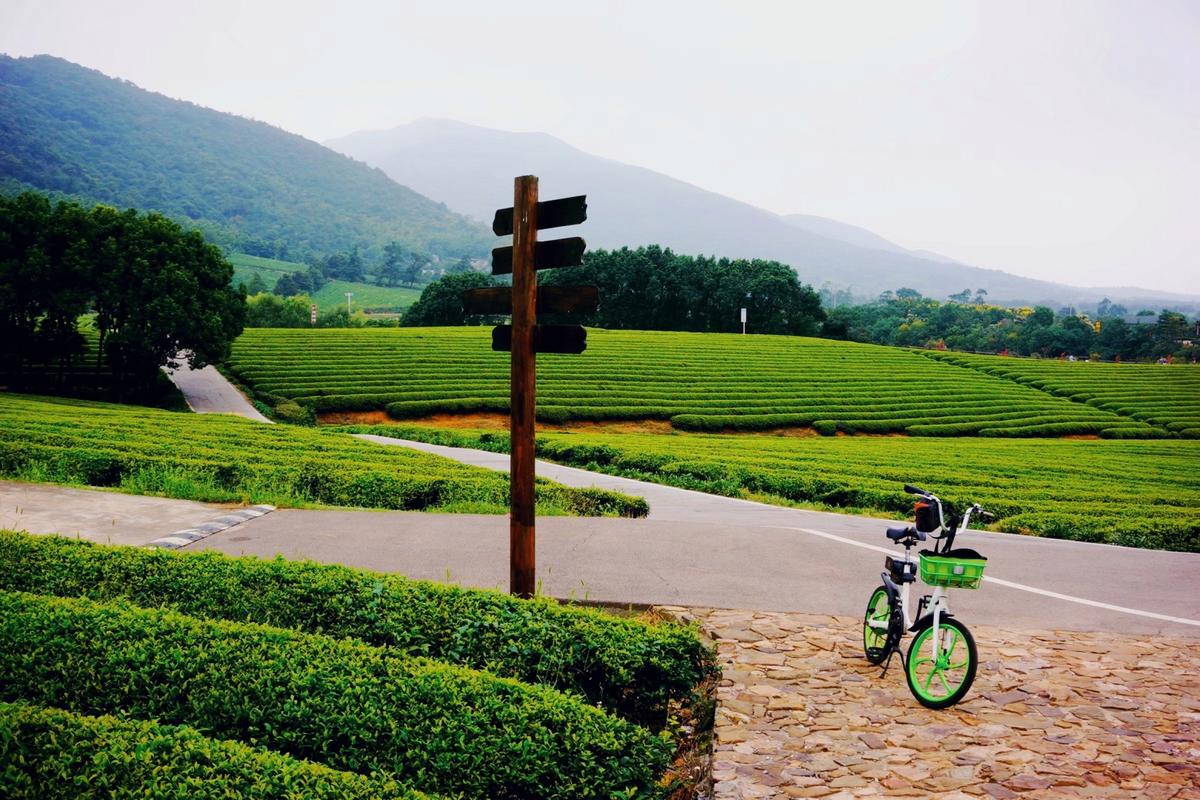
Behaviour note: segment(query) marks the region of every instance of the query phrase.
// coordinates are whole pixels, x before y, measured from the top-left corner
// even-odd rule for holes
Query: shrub
[[[308,800],[384,800],[388,798],[419,800],[426,795],[403,788],[389,778],[361,776],[232,741],[213,740],[186,726],[171,726],[107,716],[93,717],[18,703],[0,703],[0,786],[0,796],[14,800],[105,800],[116,797],[152,800],[230,800],[275,800],[282,797],[302,797]]]
[[[98,600],[124,598],[143,606],[168,606],[187,614],[216,619],[250,621],[356,639],[577,693],[624,716],[640,720],[660,718],[668,700],[685,698],[715,668],[712,655],[691,630],[673,624],[657,625],[545,600],[522,600],[496,592],[466,589],[312,562],[234,558],[215,553],[183,553],[99,545],[56,537],[0,532],[0,588]]]
[[[321,761],[333,768],[363,773],[386,772],[419,789],[478,798],[607,798],[627,790],[635,796],[652,796],[672,750],[670,742],[562,693],[424,659],[395,657],[385,650],[351,641],[251,624],[200,620],[171,611],[5,592],[0,597],[0,699],[21,699],[83,713],[126,712],[133,716],[188,724],[207,734],[262,745],[296,757]]]
[[[275,405],[273,413],[276,418],[282,421],[297,424],[311,424],[315,422],[315,416],[312,410],[303,406],[291,400],[286,400]]]

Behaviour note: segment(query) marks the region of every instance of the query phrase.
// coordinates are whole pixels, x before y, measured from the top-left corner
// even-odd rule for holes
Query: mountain
[[[485,255],[493,240],[486,228],[393,181],[383,173],[304,138],[269,125],[163,96],[55,57],[12,58],[0,54],[0,191],[39,190],[92,202],[159,211],[203,232],[213,242],[257,255],[296,260],[358,246],[375,254],[390,240],[398,240],[414,248],[450,257]]]
[[[817,216],[802,214],[782,214],[782,219],[794,226],[824,237],[863,247],[883,250],[898,253],[910,253],[908,250],[867,229],[835,220]]]
[[[384,170],[392,178],[467,215],[490,222],[494,209],[512,204],[512,177],[523,174],[538,174],[542,198],[587,193],[589,219],[580,231],[591,247],[615,247],[657,243],[683,253],[773,259],[790,264],[804,281],[850,289],[859,296],[873,297],[887,289],[909,287],[936,298],[964,289],[986,288],[990,301],[1018,304],[1089,304],[1106,296],[1132,305],[1141,302],[1155,308],[1165,302],[1196,300],[1178,295],[1139,289],[1083,289],[965,265],[936,254],[909,251],[869,231],[832,220],[806,215],[781,216],[653,171],[588,154],[544,133],[514,133],[478,127],[452,121],[426,119],[388,130],[358,132],[326,142],[329,147]]]

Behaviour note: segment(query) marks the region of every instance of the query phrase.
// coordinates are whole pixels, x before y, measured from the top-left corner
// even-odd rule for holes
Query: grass
[[[419,298],[421,290],[405,287],[385,287],[367,283],[335,280],[328,283],[312,296],[313,302],[317,304],[321,313],[346,306],[345,292],[353,292],[351,303],[354,309],[399,311],[408,308]]]
[[[301,263],[254,256],[242,253],[232,253],[224,256],[235,268],[231,282],[233,286],[243,283],[249,286],[255,273],[259,274],[266,286],[268,291],[274,287],[276,281],[285,274],[300,271],[307,270],[307,265]]]

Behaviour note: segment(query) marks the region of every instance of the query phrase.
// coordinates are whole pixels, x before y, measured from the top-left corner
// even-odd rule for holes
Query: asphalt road
[[[646,520],[542,518],[538,526],[539,581],[546,595],[626,603],[661,603],[841,614],[859,614],[878,580],[885,552],[900,552],[882,533],[893,521],[778,507],[599,474],[539,461],[538,474],[572,486],[597,486],[646,497],[652,510]],[[995,533],[968,531],[957,542],[975,548],[990,558],[984,584],[979,591],[956,590],[952,602],[964,620],[1004,626],[1200,635],[1200,554],[1171,553]],[[476,586],[505,588],[507,581],[507,520],[502,517],[359,511],[295,511],[279,511],[191,545],[186,549],[217,549],[225,552],[312,559]],[[199,383],[177,381],[194,408],[237,413],[245,399],[214,370]],[[411,447],[491,469],[507,470],[507,455],[363,435],[363,439],[387,446]]]
[[[228,512],[229,506],[50,485],[0,481],[0,529],[11,529],[41,534],[52,533],[81,538],[104,544],[140,546],[175,531],[194,527]]]
[[[884,553],[902,553],[882,533],[893,521],[778,507],[587,472],[538,461],[538,474],[575,486],[600,486],[646,497],[652,509],[648,520],[541,518],[538,523],[539,576],[544,594],[614,602],[675,604],[840,614],[860,613],[883,568]],[[957,542],[981,551],[989,560],[985,582],[979,591],[955,590],[952,601],[963,617],[991,625],[1200,635],[1200,556],[969,530]],[[476,586],[504,588],[507,584],[507,519],[487,516],[345,511],[280,511],[189,547],[224,552],[311,559]],[[507,468],[507,455],[407,442],[409,446],[490,468]],[[384,445],[400,441],[363,436]]]

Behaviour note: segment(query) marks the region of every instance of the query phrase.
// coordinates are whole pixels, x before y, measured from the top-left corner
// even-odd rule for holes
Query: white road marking
[[[1051,591],[985,575],[983,580],[1002,586],[1070,602],[1138,616],[1200,627],[1200,620],[1196,620],[1125,607]],[[884,553],[888,555],[895,555],[895,550],[871,544],[813,529],[787,526],[770,526],[774,527],[784,527],[789,530],[795,530],[834,541]]]

